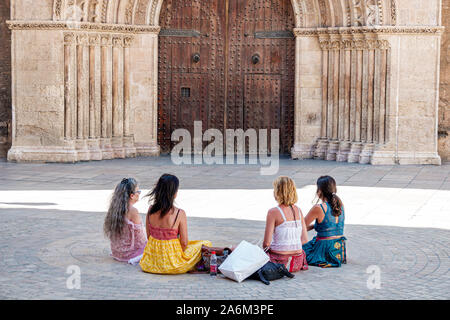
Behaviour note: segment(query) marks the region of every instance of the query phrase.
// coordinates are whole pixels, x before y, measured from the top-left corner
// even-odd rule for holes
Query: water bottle
[[[210,261],[210,275],[213,276],[217,276],[217,259],[216,252],[214,251],[211,252]]]

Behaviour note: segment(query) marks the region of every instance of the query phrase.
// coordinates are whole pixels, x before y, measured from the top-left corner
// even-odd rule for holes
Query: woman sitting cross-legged
[[[139,196],[141,192],[138,188],[138,184],[136,180],[132,178],[125,178],[115,188],[104,223],[104,233],[110,240],[112,255],[116,260],[127,262],[131,264],[137,264],[142,256],[147,240],[146,231],[138,211],[133,205],[139,201]]]
[[[342,201],[336,194],[336,182],[331,176],[321,176],[317,181],[317,195],[322,202],[322,204],[314,206],[306,216],[305,220],[308,230],[316,229],[318,235],[302,247],[306,253],[307,261],[309,265],[324,267],[340,267],[342,263],[346,263],[346,246],[345,242],[346,238],[343,236],[345,215]],[[311,224],[315,221],[314,225]]]
[[[202,257],[201,252],[202,245],[212,247],[211,241],[201,241],[203,240],[191,241],[188,240],[187,221],[186,213],[173,205],[179,188],[179,180],[175,175],[165,174],[160,177],[154,189],[148,195],[153,203],[149,209],[146,219],[146,224],[147,232],[149,236],[140,265],[144,272],[163,274],[181,274],[192,270]]]
[[[267,215],[265,233],[263,245],[264,249],[271,248],[268,252],[271,262],[284,264],[289,272],[294,272],[308,269],[304,252],[301,245],[308,241],[305,222],[301,210],[294,204],[298,201],[298,197],[294,181],[288,177],[278,177],[274,182],[274,196],[279,205],[269,210]]]

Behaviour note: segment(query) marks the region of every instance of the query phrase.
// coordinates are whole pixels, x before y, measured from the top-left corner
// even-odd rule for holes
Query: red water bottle
[[[213,276],[217,276],[217,259],[216,252],[214,251],[211,252],[210,263],[210,275]]]

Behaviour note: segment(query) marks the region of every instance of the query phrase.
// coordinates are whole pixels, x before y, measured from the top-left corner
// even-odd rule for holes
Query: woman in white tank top
[[[272,262],[285,264],[287,268],[290,272],[295,272],[299,270],[307,270],[307,265],[306,260],[302,245],[308,242],[306,225],[301,210],[294,204],[298,201],[298,197],[294,181],[288,177],[283,176],[276,179],[273,184],[274,188],[274,196],[279,205],[269,210],[266,219],[266,226],[263,246],[265,250],[268,250],[269,257]]]

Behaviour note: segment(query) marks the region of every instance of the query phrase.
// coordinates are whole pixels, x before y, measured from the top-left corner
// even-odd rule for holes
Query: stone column
[[[339,80],[340,64],[340,53],[341,45],[340,36],[335,34],[329,34],[331,44],[330,49],[330,53],[331,57],[330,61],[328,77],[329,81],[328,105],[328,127],[327,131],[329,131],[328,138],[330,138],[325,160],[334,161],[337,159],[337,155],[339,148],[339,131],[339,90],[340,78]]]
[[[328,119],[327,115],[328,107],[328,80],[329,58],[329,52],[327,44],[328,43],[324,38],[319,42],[321,43],[322,55],[322,101],[321,124],[321,136],[318,141],[314,154],[314,159],[325,159],[326,151],[328,147],[327,128],[327,123]]]
[[[76,148],[78,155],[78,159],[81,161],[86,161],[90,160],[90,155],[87,143],[88,134],[89,118],[89,57],[88,38],[87,34],[77,34],[77,133]]]
[[[64,95],[64,102],[65,106],[64,115],[65,119],[64,128],[65,140],[72,140],[76,138],[76,107],[77,103],[76,88],[76,78],[77,74],[76,67],[76,36],[72,33],[67,33],[64,36],[65,47],[64,45],[64,86],[65,90]]]
[[[112,145],[114,152],[114,158],[125,158],[125,151],[123,147],[123,107],[124,109],[123,100],[123,76],[124,72],[123,67],[123,36],[113,36],[113,54],[112,77],[112,135],[113,133],[112,141]]]
[[[340,162],[344,162],[348,161],[348,156],[351,147],[350,136],[350,93],[351,71],[351,60],[352,40],[350,35],[342,35],[341,41],[343,45],[341,49],[340,68],[340,91],[339,110],[340,108],[339,138],[340,142],[339,149],[336,160]]]
[[[100,45],[100,35],[94,34],[89,36],[89,135],[87,143],[90,154],[90,160],[102,160],[102,153],[100,149],[100,142],[97,133],[97,128],[99,125],[97,114],[98,114],[97,109],[99,109],[98,98],[99,93],[98,88],[99,88],[98,84],[100,80],[100,75],[98,66],[100,63],[99,56],[96,52]]]
[[[114,157],[111,141],[112,137],[112,39],[110,35],[102,35],[101,38],[101,106],[100,119],[101,135],[100,144],[103,159],[113,159]]]
[[[355,66],[352,70],[352,99],[351,97],[352,105],[352,116],[354,111],[354,117],[351,121],[353,127],[351,133],[351,145],[347,162],[352,163],[359,162],[359,157],[363,146],[361,142],[361,125],[362,103],[362,94],[363,54],[364,40],[362,34],[354,34],[352,38],[354,44],[354,48],[352,51],[352,66]]]
[[[130,96],[130,47],[134,38],[130,36],[126,36],[124,39],[124,69],[123,90],[124,102],[123,125],[123,143],[126,157],[136,157],[136,149],[134,145],[134,137],[131,131],[130,124],[130,112],[131,114]]]

